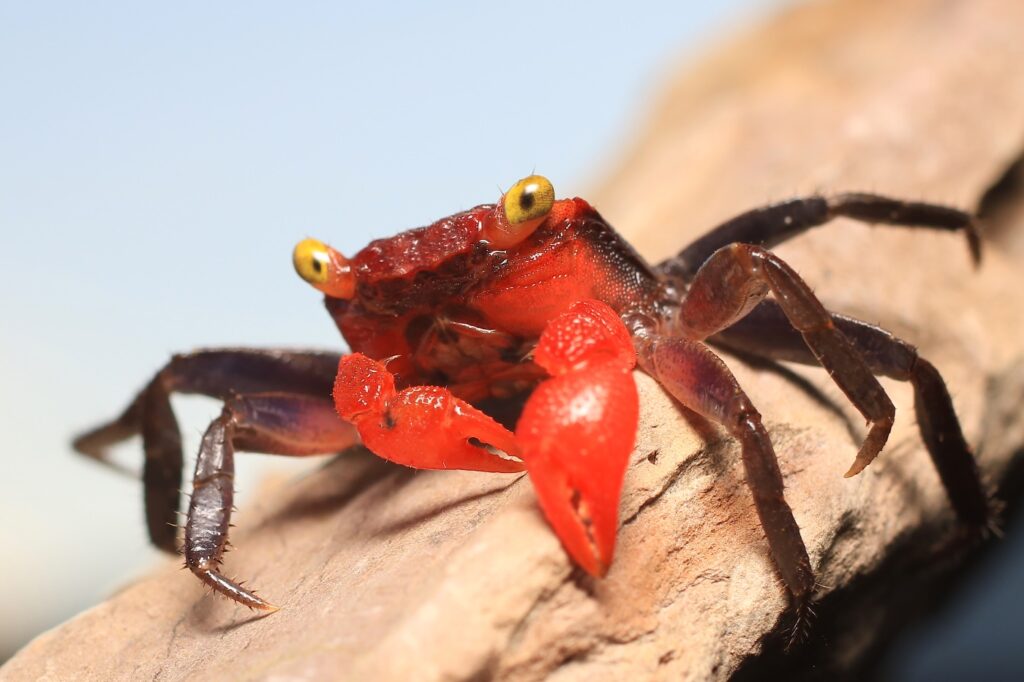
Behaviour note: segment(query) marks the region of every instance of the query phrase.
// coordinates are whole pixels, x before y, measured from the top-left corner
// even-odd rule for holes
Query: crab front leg
[[[524,470],[519,447],[513,434],[490,417],[452,394],[447,388],[436,386],[413,386],[400,391],[396,389],[394,377],[382,363],[358,352],[341,358],[333,393],[338,415],[356,426],[364,445],[375,454],[392,462],[419,469],[461,469],[494,472],[515,472]]]
[[[538,386],[527,402],[515,431],[541,507],[569,555],[587,572],[597,577],[605,574],[612,560],[617,529],[619,498],[625,472],[634,443],[638,424],[638,395],[631,372],[637,362],[632,339],[618,315],[606,304],[591,299],[575,303],[568,311],[549,322],[539,340],[533,360],[552,376]]]
[[[185,527],[184,553],[186,566],[201,580],[218,592],[250,608],[272,611],[278,608],[219,572],[225,550],[233,505],[234,453],[236,449],[272,454],[305,455],[341,450],[354,443],[351,426],[337,418],[330,401],[325,398],[291,393],[264,393],[232,397],[226,400],[222,412],[209,426],[202,439],[195,470],[192,494]]]

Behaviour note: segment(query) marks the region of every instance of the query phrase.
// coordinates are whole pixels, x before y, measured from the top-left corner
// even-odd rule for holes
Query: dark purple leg
[[[703,340],[734,324],[746,315],[771,292],[792,327],[796,329],[817,360],[870,424],[869,432],[846,476],[856,475],[874,459],[886,442],[894,420],[895,407],[859,353],[836,327],[831,317],[807,285],[786,263],[762,247],[743,244],[733,244],[717,251],[705,262],[694,278],[681,305],[677,322],[681,334],[694,340]]]
[[[832,314],[834,323],[859,352],[875,374],[912,383],[915,395],[915,411],[921,435],[954,508],[962,521],[974,527],[985,528],[991,523],[992,510],[982,483],[976,462],[964,437],[949,394],[942,377],[933,365],[918,355],[916,348],[881,328],[853,318]],[[789,323],[780,307],[773,301],[767,299],[739,322],[714,336],[710,341],[723,347],[766,358],[816,365],[817,361],[800,336]]]
[[[658,269],[672,278],[688,282],[705,261],[720,248],[736,242],[754,244],[770,248],[810,228],[822,225],[837,217],[843,216],[869,223],[882,223],[902,226],[965,231],[974,262],[980,261],[980,241],[975,219],[970,214],[953,208],[925,203],[904,201],[866,193],[847,193],[828,197],[816,196],[795,199],[743,213],[716,227],[686,247],[675,257],[660,264]]]
[[[358,441],[355,429],[337,416],[330,395],[320,397],[283,393],[265,393],[232,397],[227,400],[221,415],[212,422],[203,437],[196,464],[192,495],[185,528],[185,562],[191,571],[214,590],[250,608],[272,610],[277,608],[219,572],[226,544],[233,503],[234,452],[236,447],[251,451],[274,454],[301,455],[338,451]]]
[[[171,393],[199,393],[224,400],[234,393],[276,391],[330,397],[340,356],[333,353],[279,350],[217,349],[176,355],[154,377],[119,417],[76,438],[72,446],[79,452],[107,464],[106,451],[109,446],[141,433],[145,454],[143,473],[147,522],[150,538],[155,545],[169,552],[176,552],[177,520],[183,463],[180,433],[170,402]]]
[[[784,497],[783,480],[770,439],[761,421],[761,417],[724,363],[702,342],[681,338],[667,338],[654,336],[638,343],[640,365],[686,407],[723,426],[740,442],[747,481],[754,498],[756,509],[765,532],[773,560],[795,604],[799,621],[803,621],[816,582],[806,549],[790,507]]]

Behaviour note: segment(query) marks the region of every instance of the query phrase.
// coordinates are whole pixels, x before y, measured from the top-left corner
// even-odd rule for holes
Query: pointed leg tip
[[[794,614],[794,621],[785,645],[785,651],[790,652],[795,651],[796,648],[808,641],[816,618],[816,614],[810,602],[809,598],[804,598],[795,605]]]
[[[105,449],[97,435],[100,429],[95,429],[87,432],[78,434],[71,442],[71,446],[74,451],[83,456],[100,461],[115,469],[122,468],[115,463],[109,462],[105,459]]]
[[[972,221],[967,229],[967,235],[968,245],[972,262],[975,268],[980,267],[982,260],[981,231],[977,221]]]
[[[89,451],[88,447],[88,442],[86,438],[87,434],[81,434],[72,438],[71,445],[72,449],[80,454],[88,456],[95,456],[93,452]]]
[[[848,479],[860,474],[874,458],[865,458],[859,455],[854,462],[846,472],[843,477]]]
[[[848,471],[844,474],[844,478],[850,478],[860,473],[870,464],[874,461],[886,444],[892,427],[893,421],[891,417],[889,419],[881,420],[874,422],[853,463]]]

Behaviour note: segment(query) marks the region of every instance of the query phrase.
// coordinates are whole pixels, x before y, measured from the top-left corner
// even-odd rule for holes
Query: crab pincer
[[[549,323],[539,340],[533,360],[552,375],[539,385],[529,399],[515,431],[543,512],[570,556],[591,575],[603,576],[612,562],[616,536],[620,491],[637,430],[638,395],[631,371],[637,362],[632,341],[621,320],[609,306],[596,300],[582,300]]]
[[[335,406],[340,416],[355,425],[364,445],[375,454],[392,462],[419,469],[461,469],[492,472],[516,472],[524,469],[514,435],[493,419],[452,394],[448,389],[436,386],[414,386],[400,391],[396,390],[395,379],[384,364],[359,352],[341,358],[334,388]]]

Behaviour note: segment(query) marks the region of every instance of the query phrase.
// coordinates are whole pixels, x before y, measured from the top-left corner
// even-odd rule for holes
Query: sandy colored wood
[[[605,581],[592,581],[573,570],[540,515],[528,483],[513,476],[410,472],[358,453],[337,458],[312,476],[283,486],[240,511],[227,572],[242,574],[284,609],[264,619],[203,592],[197,580],[171,564],[29,644],[0,671],[6,679],[304,679],[449,680],[497,678],[509,680],[701,679],[729,677],[742,664],[756,666],[764,638],[785,628],[784,596],[744,483],[736,444],[705,424],[686,420],[649,378],[638,376],[643,402],[642,424],[621,507],[621,535],[616,563]],[[685,70],[656,105],[653,117],[594,196],[601,211],[653,260],[667,256],[720,219],[757,204],[809,191],[865,189],[972,206],[1021,151],[1024,135],[1024,5],[1016,0],[862,2],[845,0],[790,10]],[[1024,440],[1020,401],[1024,393],[1024,278],[1019,261],[991,247],[981,271],[972,270],[961,238],[837,223],[779,249],[832,308],[880,322],[909,339],[945,374],[988,479],[1002,482]],[[785,378],[729,360],[774,434],[787,491],[828,600],[862,589],[899,561],[890,588],[910,591],[939,565],[954,565],[967,556],[934,472],[917,436],[908,387],[886,381],[898,409],[898,423],[881,458],[856,480],[841,478],[857,449],[846,420]],[[863,595],[862,624],[831,645],[838,664],[856,662],[885,630],[886,611],[871,609],[871,595]],[[821,370],[799,368],[798,372],[860,425]]]

